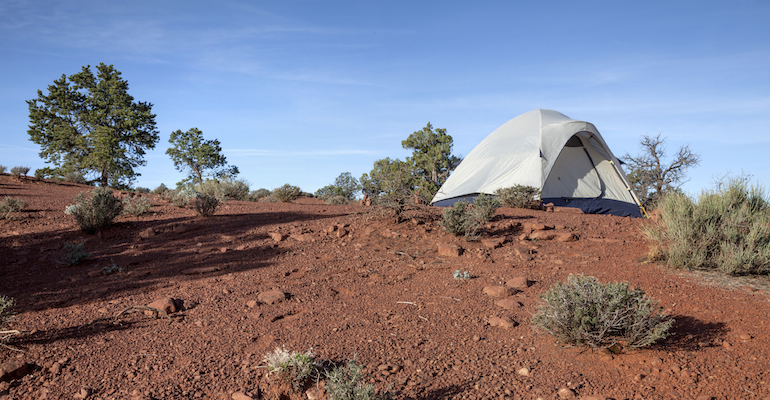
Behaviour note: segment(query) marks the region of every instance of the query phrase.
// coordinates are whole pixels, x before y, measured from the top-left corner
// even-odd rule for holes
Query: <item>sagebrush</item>
[[[75,266],[80,264],[84,262],[92,256],[84,250],[84,243],[70,244],[72,243],[66,243],[64,246],[65,254],[64,258],[62,262],[63,263],[69,266]]]
[[[92,234],[112,223],[114,218],[121,214],[123,207],[121,200],[112,195],[112,190],[105,187],[99,187],[87,193],[81,192],[74,198],[76,204],[67,207],[65,213],[69,215],[73,215],[82,230],[87,233]]]
[[[5,296],[0,296],[0,330],[4,330],[4,329],[8,324],[15,314],[14,310],[15,302],[13,298]],[[8,339],[11,335],[7,335],[0,337],[0,341],[4,341]]]
[[[270,373],[276,374],[277,376],[290,382],[293,389],[298,391],[302,389],[309,383],[311,378],[317,374],[318,368],[315,361],[315,356],[311,349],[305,353],[290,352],[284,347],[276,347],[273,352],[269,352],[264,356],[264,360]]]
[[[18,212],[22,210],[26,207],[26,203],[22,199],[18,198],[14,198],[7,196],[0,202],[0,216],[4,219],[11,219],[12,214]]]
[[[339,366],[334,368],[330,371],[326,372],[326,391],[331,400],[358,400],[387,399],[392,398],[391,393],[386,392],[382,395],[377,395],[373,385],[365,383],[362,371],[362,366],[357,363],[355,357],[349,360],[345,366]]]
[[[15,167],[11,168],[11,173],[14,177],[19,178],[22,176],[26,176],[29,171],[30,171],[30,167],[24,166],[13,166]]]
[[[665,259],[668,266],[675,268],[718,270],[731,275],[760,274],[770,274],[770,201],[761,186],[750,186],[746,179],[736,178],[729,181],[724,187],[702,193],[696,201],[680,193],[671,193],[663,197],[659,204],[660,216],[658,220],[650,222],[642,228],[647,238],[651,240],[656,251],[664,253],[660,258]]]
[[[208,195],[209,194],[199,193],[192,201],[194,208],[199,215],[206,217],[213,215],[220,203],[218,199],[214,196]]]
[[[516,208],[536,208],[540,206],[541,190],[535,187],[524,185],[516,185],[512,187],[497,189],[494,193],[502,206]]]
[[[476,198],[473,204],[463,200],[459,201],[447,208],[442,213],[442,218],[440,225],[444,230],[455,235],[464,235],[466,240],[474,240],[479,237],[478,230],[485,224],[491,220],[499,204],[495,198],[484,194],[480,194]]]
[[[300,188],[289,184],[286,184],[282,186],[273,190],[272,195],[280,201],[283,202],[289,202],[299,197],[302,192]]]
[[[138,197],[134,198],[130,197],[126,197],[122,199],[123,209],[122,214],[125,215],[136,216],[140,216],[145,214],[149,212],[152,206],[147,198],[143,197]]]
[[[620,342],[626,346],[634,348],[649,346],[658,340],[668,337],[670,329],[674,321],[665,314],[655,301],[646,295],[644,291],[638,288],[631,290],[628,282],[609,283],[603,284],[593,277],[581,275],[576,276],[570,275],[565,283],[557,283],[539,297],[546,303],[537,306],[537,312],[531,320],[534,329],[550,333],[560,342],[567,345],[598,347],[610,347]]]

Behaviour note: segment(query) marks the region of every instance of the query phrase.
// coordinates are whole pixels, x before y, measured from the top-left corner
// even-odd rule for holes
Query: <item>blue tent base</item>
[[[546,198],[542,199],[543,204],[551,203],[559,207],[569,207],[578,208],[587,214],[600,214],[618,216],[642,217],[639,207],[634,204],[615,200],[593,198],[589,199],[559,198]],[[478,193],[441,200],[432,205],[439,207],[447,207],[451,206],[458,201],[464,200],[470,203],[473,203]]]
[[[638,206],[634,204],[616,200],[604,199],[582,199],[560,198],[543,198],[542,201],[544,204],[553,202],[554,206],[580,208],[585,214],[601,214],[619,216],[642,217],[641,212]]]

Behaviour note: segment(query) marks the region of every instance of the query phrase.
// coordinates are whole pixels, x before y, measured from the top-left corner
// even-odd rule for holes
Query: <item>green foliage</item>
[[[658,221],[647,224],[643,228],[645,235],[656,243],[663,252],[663,258],[670,267],[678,268],[718,270],[731,275],[758,274],[770,274],[770,202],[762,187],[748,185],[747,179],[733,178],[725,186],[712,191],[704,191],[696,202],[681,193],[671,193],[665,196],[660,204],[661,215]]]
[[[7,168],[6,166],[2,165],[0,165],[0,174],[4,174],[6,172]]]
[[[178,130],[171,133],[169,142],[173,147],[167,149],[166,154],[170,156],[177,170],[181,172],[187,172],[188,176],[185,181],[200,185],[206,176],[217,178],[232,177],[239,173],[237,166],[228,166],[225,156],[221,154],[222,150],[218,140],[203,140],[202,131],[196,128],[192,128],[185,132]]]
[[[151,190],[149,188],[141,187],[136,187],[134,190],[134,192],[143,194],[147,194],[151,193]]]
[[[680,185],[686,181],[686,172],[689,168],[697,166],[700,162],[700,156],[689,149],[689,145],[680,147],[670,164],[665,163],[666,150],[665,145],[665,139],[659,134],[655,137],[644,135],[640,141],[640,146],[643,150],[641,155],[637,156],[624,155],[621,159],[627,164],[628,178],[631,187],[645,209],[656,209],[661,198],[670,193],[679,192]]]
[[[81,173],[72,171],[69,171],[64,173],[63,178],[64,181],[79,184],[88,184],[87,180],[85,178]]]
[[[134,169],[145,164],[144,157],[146,149],[153,149],[159,139],[151,103],[135,101],[128,93],[128,83],[121,78],[121,73],[112,66],[101,63],[96,68],[95,76],[88,65],[68,79],[65,75],[48,86],[48,95],[38,89],[37,98],[28,101],[30,123],[28,132],[31,141],[41,146],[40,157],[55,166],[55,175],[62,176],[67,172],[81,172],[94,174],[101,186],[126,187],[138,174]]]
[[[11,219],[11,215],[16,212],[20,212],[22,210],[26,207],[26,203],[22,199],[18,198],[14,198],[7,196],[0,202],[0,216],[4,219],[8,220]]]
[[[280,377],[290,382],[294,390],[299,391],[303,389],[317,371],[317,367],[314,354],[311,349],[305,353],[289,352],[284,348],[276,347],[274,351],[267,353],[264,357],[269,372],[276,374]]]
[[[373,170],[369,174],[364,173],[361,178],[361,182],[364,193],[370,196],[375,206],[392,213],[397,222],[401,222],[404,218],[406,211],[415,208],[430,201],[432,195],[419,189],[420,180],[413,175],[413,168],[409,164],[398,159],[385,158],[375,161]],[[422,197],[427,194],[430,198]]]
[[[65,252],[66,252],[62,263],[69,266],[73,266],[80,265],[91,257],[91,254],[84,251],[84,243],[80,243],[76,244],[66,243],[64,246]]]
[[[152,206],[147,198],[143,197],[138,197],[134,198],[130,197],[126,197],[122,199],[123,209],[122,214],[136,217],[140,216],[149,212]]]
[[[332,195],[334,196],[326,197],[323,199],[326,204],[333,205],[346,205],[350,204],[351,200],[344,196],[338,195]]]
[[[5,296],[0,296],[0,329],[4,328],[10,321],[14,315],[13,309],[15,305],[15,302],[13,298]]]
[[[248,196],[247,200],[252,201],[259,201],[263,198],[270,195],[271,193],[270,191],[264,188],[260,188],[260,189],[251,192]]]
[[[169,190],[170,190],[165,184],[161,183],[161,184],[154,189],[153,189],[151,193],[162,197],[166,195]]]
[[[273,190],[272,195],[280,201],[283,202],[289,202],[299,197],[301,193],[301,189],[297,186],[293,186],[287,183],[287,184]]]
[[[47,178],[47,175],[45,169],[36,169],[34,173],[35,178],[38,180],[42,180]]]
[[[259,200],[260,202],[271,203],[282,202],[272,193],[268,195],[263,197]]]
[[[585,345],[593,347],[610,347],[622,340],[626,346],[634,348],[649,346],[658,340],[670,336],[668,332],[674,322],[657,306],[657,302],[650,298],[640,289],[630,290],[628,282],[602,284],[593,277],[569,275],[566,284],[559,282],[539,297],[546,302],[540,305],[532,319],[532,324],[536,329],[549,333],[566,345]]]
[[[439,225],[446,231],[455,235],[464,235],[466,240],[475,240],[479,238],[478,230],[485,224],[491,220],[499,204],[495,198],[481,193],[475,200],[473,204],[463,200],[458,201],[451,206],[446,208],[442,213],[442,220]]]
[[[494,193],[502,206],[518,208],[537,208],[540,204],[541,191],[537,188],[525,185],[516,185],[512,187],[497,189]]]
[[[420,189],[421,197],[427,198],[427,202],[430,202],[440,186],[445,182],[451,172],[460,163],[461,159],[451,154],[453,145],[453,138],[446,133],[446,129],[434,129],[431,124],[427,123],[426,127],[411,134],[406,140],[402,141],[402,148],[413,150],[412,156],[405,161],[413,167],[414,174],[418,181],[414,185]]]
[[[216,197],[203,193],[201,193],[193,198],[192,203],[197,213],[202,216],[207,217],[213,215],[219,205],[219,201]]]
[[[468,271],[462,271],[458,269],[459,270],[455,270],[452,274],[454,279],[463,281],[468,280],[472,277]]]
[[[67,207],[64,213],[74,216],[81,229],[88,234],[92,234],[105,227],[111,224],[114,218],[121,214],[123,206],[122,202],[117,198],[112,195],[112,190],[105,187],[99,187],[85,194],[81,191],[74,199],[76,204]]]
[[[390,393],[386,393],[380,396],[377,395],[374,386],[364,382],[362,370],[362,366],[356,363],[355,357],[348,361],[346,366],[335,367],[332,371],[326,373],[326,392],[328,393],[330,400],[361,400],[388,399],[392,398]]]
[[[352,176],[349,172],[344,172],[337,177],[332,185],[328,185],[316,191],[315,195],[322,200],[326,201],[330,198],[335,197],[342,197],[348,200],[353,200],[358,192],[361,190],[361,186],[358,180]]]
[[[11,169],[11,173],[14,177],[18,179],[25,175],[30,171],[30,167],[24,166],[16,166],[12,168]]]
[[[221,200],[231,199],[234,200],[246,200],[249,194],[249,184],[244,180],[238,180],[227,177],[219,179],[207,179],[201,184],[196,186],[197,190],[202,193],[215,197]]]

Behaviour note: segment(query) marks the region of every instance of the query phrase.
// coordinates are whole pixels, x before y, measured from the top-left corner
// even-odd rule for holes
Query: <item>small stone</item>
[[[268,235],[276,242],[280,242],[284,240],[285,240],[285,236],[282,234],[278,232],[269,232]]]
[[[504,236],[499,238],[495,238],[481,239],[481,242],[484,247],[492,249],[497,248],[502,246],[505,240]]]
[[[92,393],[92,389],[87,387],[81,387],[79,393],[75,394],[73,397],[80,400],[88,398]]]
[[[507,329],[514,327],[516,325],[514,321],[507,317],[490,317],[488,321],[489,325],[494,327],[498,326]]]
[[[174,299],[170,297],[159,299],[147,305],[148,307],[160,310],[166,313],[166,314],[170,314],[177,311],[176,303]],[[150,316],[154,314],[154,312],[150,310],[145,310],[144,314]]]
[[[144,230],[139,234],[140,238],[145,239],[147,239],[156,235],[156,234],[153,228],[152,229],[151,227]]]
[[[325,398],[325,394],[323,388],[313,387],[305,392],[306,397],[310,400],[320,400]]]
[[[278,303],[284,301],[286,297],[285,293],[279,290],[270,290],[263,292],[258,295],[258,300],[264,303],[269,304],[273,304]]]
[[[20,361],[13,360],[11,361],[7,361],[1,364],[0,365],[0,381],[8,381],[14,379],[19,378],[27,374],[29,369],[29,365],[25,363]]]
[[[530,369],[525,367],[522,367],[516,371],[518,375],[529,377],[530,375]]]
[[[246,304],[248,308],[253,308],[257,306],[257,301],[253,300],[249,300]]]
[[[574,242],[579,240],[579,239],[575,234],[566,232],[568,233],[557,233],[554,239],[558,242]]]
[[[240,392],[236,392],[231,395],[232,400],[255,400],[250,396],[249,396],[244,393],[239,391]]]
[[[341,229],[337,230],[336,235],[338,238],[342,238],[346,236],[349,232],[348,230],[344,228],[339,228]]]
[[[572,399],[576,397],[575,392],[570,389],[567,387],[562,387],[557,391],[557,395],[558,395],[560,399]]]
[[[437,244],[438,255],[445,257],[459,257],[462,253],[462,249],[459,245],[444,243]]]
[[[492,297],[501,298],[508,297],[515,294],[516,290],[513,288],[505,286],[489,286],[483,288],[483,293]]]
[[[508,280],[505,285],[508,287],[513,288],[518,290],[522,290],[526,289],[529,285],[529,281],[527,277],[523,277],[519,276],[521,277],[515,277]]]
[[[529,237],[530,240],[550,240],[554,239],[557,235],[557,233],[549,231],[541,230],[537,230],[530,234]]]
[[[511,310],[519,308],[523,306],[523,304],[517,301],[513,298],[508,297],[510,298],[507,298],[501,299],[495,302],[495,304],[502,308],[507,310]]]

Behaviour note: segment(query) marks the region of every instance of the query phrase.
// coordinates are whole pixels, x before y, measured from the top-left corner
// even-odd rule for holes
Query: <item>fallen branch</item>
[[[18,330],[7,330],[5,331],[0,331],[0,335],[3,335],[0,339],[0,346],[4,347],[11,350],[19,352],[24,352],[24,351],[15,347],[9,345],[5,343],[6,340],[15,335],[21,334],[22,332]]]
[[[128,313],[130,311],[152,311],[153,313],[152,317],[156,319],[160,318],[161,316],[168,319],[170,325],[172,322],[171,317],[164,311],[159,309],[146,306],[141,306],[135,305],[127,307],[119,313],[113,317],[115,323],[118,319],[118,318],[124,314]]]
[[[407,304],[417,306],[417,304],[412,302],[404,301],[397,301],[397,304]]]

